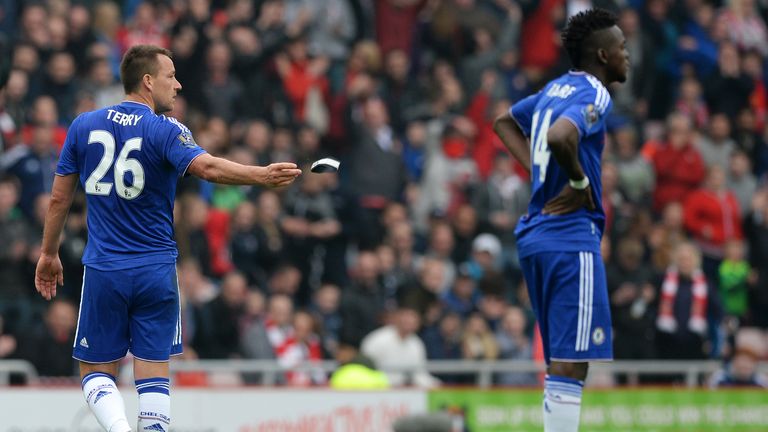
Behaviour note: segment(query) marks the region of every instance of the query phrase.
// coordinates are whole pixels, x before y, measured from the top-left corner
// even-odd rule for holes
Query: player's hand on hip
[[[543,214],[556,215],[561,215],[571,213],[581,208],[585,208],[589,210],[595,210],[595,205],[592,196],[591,185],[582,190],[573,189],[570,185],[566,185],[558,195],[546,203],[542,211]]]
[[[274,163],[267,166],[267,173],[265,182],[266,186],[275,188],[289,185],[303,172],[293,163],[281,162],[283,163]]]
[[[63,285],[63,268],[60,259],[58,255],[48,255],[42,254],[38,261],[35,274],[35,285],[36,289],[45,300],[50,300],[56,296],[57,285]]]

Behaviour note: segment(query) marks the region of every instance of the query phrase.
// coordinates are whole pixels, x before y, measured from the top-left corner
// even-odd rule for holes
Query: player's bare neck
[[[585,64],[580,68],[575,69],[581,71],[582,71],[594,76],[606,87],[609,83],[607,78],[607,74],[604,68],[598,65],[592,64]]]
[[[139,93],[130,93],[126,95],[125,100],[140,103],[149,106],[154,113],[155,110],[155,105],[151,98],[146,97]]]

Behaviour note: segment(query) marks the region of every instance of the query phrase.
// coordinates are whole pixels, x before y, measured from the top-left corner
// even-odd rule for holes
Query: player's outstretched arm
[[[566,173],[572,182],[584,182],[586,176],[578,157],[579,133],[575,125],[569,120],[560,117],[549,129],[547,135],[547,143],[551,152],[558,164]],[[570,213],[584,207],[592,211],[595,207],[590,187],[587,179],[583,188],[576,189],[569,184],[565,186],[559,195],[547,202],[543,209],[543,213],[557,215]]]
[[[511,117],[509,113],[505,113],[496,118],[493,127],[495,132],[505,146],[520,164],[525,168],[527,172],[531,173],[531,164],[530,147],[528,141],[516,121]]]
[[[202,154],[193,160],[188,169],[191,174],[214,183],[237,185],[259,185],[269,187],[279,187],[289,185],[302,173],[294,163],[274,163],[265,167],[244,165],[207,154]]]
[[[64,176],[55,175],[54,179],[49,207],[45,219],[41,249],[41,254],[37,264],[35,276],[35,288],[46,300],[50,300],[56,296],[57,284],[63,284],[63,268],[58,254],[60,239],[66,218],[71,206],[79,177],[76,173]]]

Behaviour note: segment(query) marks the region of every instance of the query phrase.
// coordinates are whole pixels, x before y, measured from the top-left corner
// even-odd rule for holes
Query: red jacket
[[[699,187],[705,176],[705,165],[699,152],[696,148],[689,144],[680,149],[675,149],[668,143],[657,148],[652,157],[652,161],[656,176],[656,187],[654,193],[654,208],[655,212],[661,212],[666,205],[672,202],[684,202],[687,196]]]
[[[690,194],[684,204],[684,223],[687,230],[699,241],[703,244],[718,248],[722,247],[728,239],[743,239],[743,233],[739,205],[737,199],[733,193],[729,191],[719,194],[707,189],[700,189]],[[708,230],[710,235],[705,235]]]

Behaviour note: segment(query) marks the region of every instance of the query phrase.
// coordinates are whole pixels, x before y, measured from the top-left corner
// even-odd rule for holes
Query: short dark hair
[[[582,63],[582,53],[584,52],[585,42],[590,39],[593,33],[612,27],[617,24],[618,20],[617,16],[611,12],[600,8],[595,8],[580,12],[569,19],[561,35],[563,44],[574,67],[581,67]]]
[[[172,59],[172,53],[167,49],[153,45],[135,45],[128,50],[125,54],[120,65],[121,79],[126,94],[136,91],[145,74],[155,75],[159,68],[157,57],[159,55],[164,55]]]

